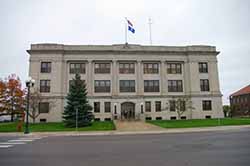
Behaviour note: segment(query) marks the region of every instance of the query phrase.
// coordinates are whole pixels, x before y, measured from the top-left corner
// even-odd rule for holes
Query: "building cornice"
[[[129,54],[160,55],[218,55],[219,53],[214,46],[199,45],[185,46],[156,46],[134,45],[129,45],[131,44],[125,45],[124,44],[118,45],[73,45],[51,44],[32,44],[31,49],[26,51],[30,54],[45,54],[43,53],[52,54],[104,54],[102,55],[109,54]]]

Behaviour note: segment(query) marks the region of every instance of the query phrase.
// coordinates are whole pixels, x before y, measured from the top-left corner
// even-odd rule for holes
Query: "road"
[[[3,166],[62,166],[121,166],[172,166],[210,166],[214,165],[225,166],[250,166],[250,129],[237,130],[227,131],[205,132],[189,133],[167,134],[143,135],[120,135],[98,136],[66,136],[54,137],[52,136],[34,140],[23,144],[17,145],[7,148],[0,148],[0,165]],[[4,139],[0,137],[0,141],[6,141],[6,139],[23,139],[7,137]]]

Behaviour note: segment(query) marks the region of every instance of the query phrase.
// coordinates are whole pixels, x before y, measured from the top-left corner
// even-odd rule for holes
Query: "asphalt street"
[[[154,165],[161,166],[161,165],[168,166],[210,166],[214,165],[223,166],[250,166],[250,129],[240,129],[242,130],[207,132],[188,133],[168,134],[140,135],[118,135],[96,136],[52,136],[43,138],[6,148],[0,148],[0,166],[59,166],[118,166],[150,166]],[[7,141],[6,139],[17,139],[18,138],[5,137],[5,139],[1,138],[0,141]]]

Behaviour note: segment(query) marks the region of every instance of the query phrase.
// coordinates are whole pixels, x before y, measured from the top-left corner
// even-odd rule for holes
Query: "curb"
[[[245,129],[250,129],[250,125],[241,125],[237,126],[220,126],[212,127],[192,128],[188,128],[168,129],[157,130],[143,131],[102,131],[98,132],[94,131],[86,132],[82,131],[82,132],[35,132],[29,134],[17,133],[0,133],[0,137],[3,136],[21,136],[30,137],[43,136],[41,137],[48,136],[95,136],[114,135],[134,135],[153,134],[164,134],[179,133],[183,133],[202,132],[223,131],[231,131]]]

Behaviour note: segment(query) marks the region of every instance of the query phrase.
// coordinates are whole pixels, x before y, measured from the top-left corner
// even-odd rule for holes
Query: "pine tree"
[[[63,115],[63,121],[66,127],[76,127],[76,109],[78,110],[78,114],[77,119],[78,123],[78,127],[82,127],[91,125],[91,123],[94,117],[91,111],[93,109],[92,108],[89,104],[87,98],[87,92],[85,83],[84,83],[79,74],[76,74],[75,77],[70,84],[70,87],[69,92],[66,98],[67,100],[67,104],[65,107]]]

